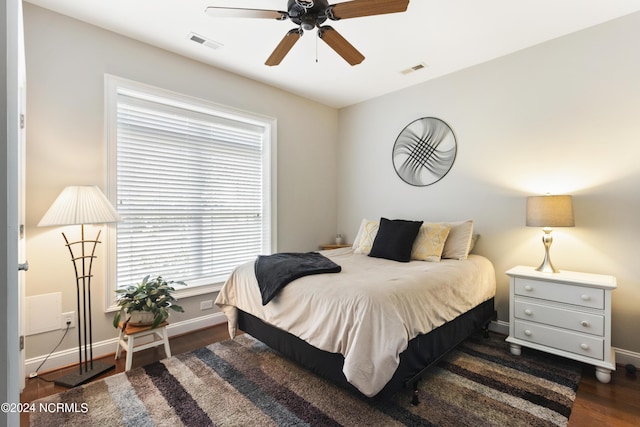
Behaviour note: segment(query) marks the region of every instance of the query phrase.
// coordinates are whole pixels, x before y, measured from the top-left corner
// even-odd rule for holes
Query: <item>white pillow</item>
[[[371,220],[363,219],[353,244],[354,253],[360,253],[368,255],[370,252],[372,247],[379,228],[379,220]]]
[[[466,260],[468,256],[473,233],[473,220],[449,223],[451,228],[443,249],[442,258],[462,260]]]
[[[445,243],[450,232],[451,225],[446,223],[423,223],[414,242],[411,254],[411,259],[435,262],[439,262],[444,248]]]

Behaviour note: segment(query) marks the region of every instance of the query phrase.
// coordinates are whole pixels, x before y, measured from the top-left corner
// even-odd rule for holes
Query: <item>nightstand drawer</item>
[[[604,339],[571,332],[537,324],[516,320],[514,327],[514,334],[516,338],[538,344],[566,351],[588,357],[600,360],[604,359]]]
[[[604,309],[604,290],[602,289],[557,283],[534,280],[519,277],[515,279],[514,289],[515,294],[529,297],[593,308],[600,309]]]
[[[543,305],[522,300],[516,299],[514,304],[515,310],[514,314],[516,318],[572,330],[599,336],[604,336],[604,316],[600,315],[569,310],[557,307]]]

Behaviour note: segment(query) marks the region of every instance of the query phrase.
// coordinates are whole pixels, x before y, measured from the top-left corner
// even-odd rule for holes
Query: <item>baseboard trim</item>
[[[222,311],[208,315],[170,324],[167,328],[168,333],[170,337],[188,333],[200,329],[224,323],[228,320]],[[48,371],[77,363],[77,348],[73,348],[53,353],[49,358],[42,369]],[[630,364],[640,368],[640,353],[618,348],[614,348],[616,356],[616,361],[617,365],[625,365]],[[93,345],[94,357],[101,357],[114,353],[117,342],[117,337],[96,343]],[[489,325],[489,330],[505,335],[509,335],[509,322],[499,321],[492,321]],[[29,373],[34,371],[46,357],[46,355],[27,359],[25,362],[25,372]]]
[[[630,351],[624,349],[614,348],[616,356],[616,365],[626,365],[630,364],[636,367],[636,368],[640,368],[640,353]]]
[[[228,320],[222,311],[212,314],[169,324],[167,330],[169,337],[180,335],[200,329],[224,323]],[[73,348],[59,351],[51,354],[40,370],[49,371],[78,363],[78,348]],[[102,357],[115,353],[118,337],[94,343],[93,348],[94,358]],[[47,355],[43,355],[25,360],[25,373],[33,373],[45,359]]]
[[[509,335],[509,322],[507,322],[498,320],[496,321],[492,321],[489,325],[489,330],[498,333],[505,335]]]

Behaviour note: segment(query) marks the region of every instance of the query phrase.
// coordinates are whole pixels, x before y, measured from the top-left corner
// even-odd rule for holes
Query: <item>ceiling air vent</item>
[[[423,62],[421,63],[420,63],[411,67],[401,71],[401,74],[405,74],[404,75],[412,73],[423,69],[427,67],[427,64]]]
[[[188,38],[189,39],[197,43],[208,47],[214,49],[218,49],[223,46],[223,44],[207,38],[205,37],[192,32],[193,33],[189,33]]]

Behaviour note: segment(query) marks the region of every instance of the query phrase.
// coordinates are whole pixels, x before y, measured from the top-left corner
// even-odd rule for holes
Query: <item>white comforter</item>
[[[399,354],[407,348],[408,341],[422,333],[427,333],[494,296],[496,285],[494,268],[486,258],[472,254],[467,261],[443,260],[439,262],[414,261],[403,263],[356,254],[349,248],[320,252],[342,266],[342,273],[307,276],[292,282],[264,307],[254,272],[254,261],[245,263],[234,271],[218,295],[216,302],[228,317],[231,338],[236,334],[238,308],[292,334],[325,351],[342,354],[345,360],[343,369],[346,379],[365,395],[375,396],[392,377],[399,363]]]

